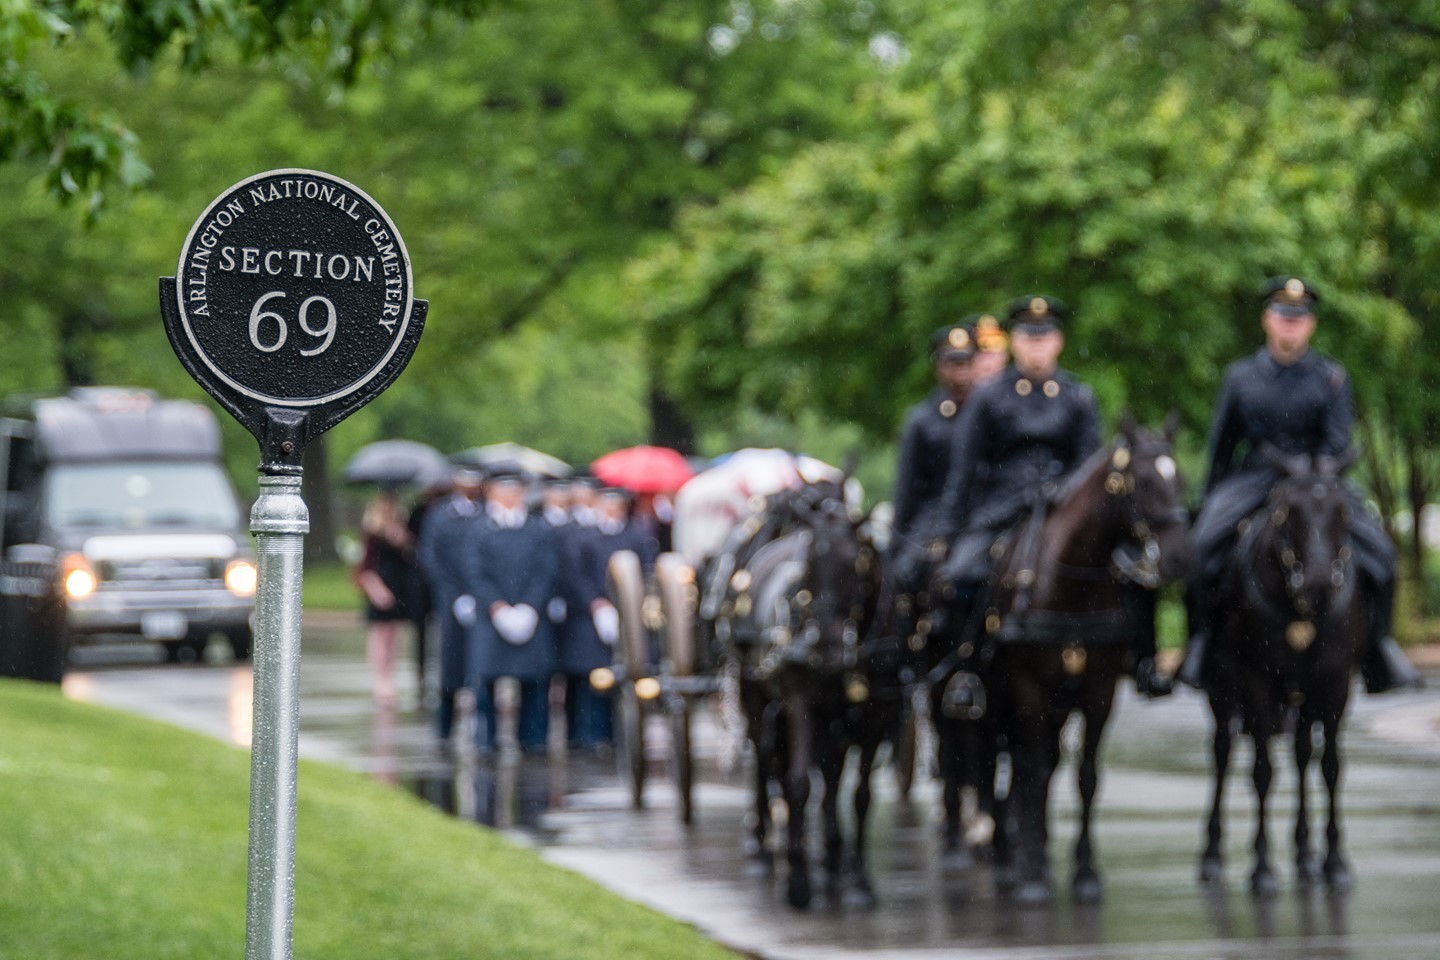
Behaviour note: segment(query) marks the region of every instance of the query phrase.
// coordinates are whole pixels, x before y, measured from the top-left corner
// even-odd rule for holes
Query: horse
[[[1341,846],[1338,787],[1341,773],[1338,734],[1351,691],[1353,669],[1359,664],[1366,640],[1366,611],[1347,534],[1350,500],[1340,477],[1355,457],[1352,451],[1340,457],[1286,456],[1269,447],[1260,451],[1280,474],[1265,503],[1239,526],[1240,534],[1217,588],[1220,614],[1213,653],[1213,672],[1205,687],[1215,722],[1213,741],[1215,785],[1200,868],[1201,881],[1210,885],[1222,879],[1222,797],[1236,721],[1254,742],[1253,786],[1258,800],[1251,891],[1258,896],[1275,896],[1279,887],[1270,862],[1266,817],[1272,770],[1269,741],[1293,720],[1294,754],[1299,776],[1294,841],[1298,880],[1307,885],[1323,880],[1335,893],[1348,891],[1352,879]],[[1323,734],[1321,769],[1328,793],[1327,854],[1322,866],[1317,863],[1310,844],[1306,781],[1317,725]]]
[[[1073,711],[1085,721],[1078,779],[1081,808],[1071,894],[1078,903],[1097,902],[1102,894],[1091,833],[1101,739],[1135,631],[1150,628],[1142,619],[1154,616],[1141,592],[1183,579],[1190,564],[1188,513],[1182,504],[1183,482],[1171,452],[1176,420],[1172,415],[1161,432],[1139,427],[1127,415],[1116,438],[1081,464],[1015,536],[996,544],[997,561],[982,605],[983,655],[992,658],[984,672],[995,719],[991,729],[1009,745],[1011,778],[1003,824],[1013,877],[1012,897],[1018,905],[1040,905],[1053,899],[1053,884],[1047,858],[1049,785],[1060,756],[1060,733]]]
[[[871,699],[861,641],[874,621],[883,577],[878,551],[863,538],[844,505],[842,485],[824,481],[787,496],[776,508],[789,514],[782,533],[768,544],[747,552],[750,561],[731,575],[730,588],[734,595],[723,603],[721,638],[740,665],[739,694],[756,760],[751,850],[763,859],[770,822],[769,784],[778,781],[788,811],[787,850],[787,899],[796,909],[808,906],[813,896],[806,845],[806,824],[812,769],[819,768],[824,785],[821,810],[824,823],[827,893],[837,894],[843,870],[844,843],[838,820],[839,782],[855,730],[870,725],[856,722],[856,710]],[[864,867],[864,826],[869,803],[868,788],[856,794],[858,897],[871,897]],[[868,747],[861,743],[861,784],[867,785],[878,741]]]

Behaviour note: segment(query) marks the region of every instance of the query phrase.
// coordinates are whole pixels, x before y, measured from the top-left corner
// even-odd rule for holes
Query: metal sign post
[[[160,307],[168,337],[185,369],[260,442],[260,495],[251,512],[251,530],[257,541],[258,572],[253,653],[254,689],[246,938],[246,960],[288,960],[292,957],[303,537],[308,530],[308,511],[300,493],[303,446],[384,391],[405,368],[418,343],[429,304],[413,298],[410,261],[398,231],[379,205],[353,184],[319,171],[288,169],[262,173],[236,184],[211,203],[194,224],[181,251],[176,276],[160,279]]]

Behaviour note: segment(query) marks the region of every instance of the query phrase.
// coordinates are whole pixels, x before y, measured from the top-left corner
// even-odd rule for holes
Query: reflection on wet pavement
[[[1096,841],[1107,893],[1100,907],[1073,907],[1066,896],[1076,796],[1072,763],[1057,772],[1052,809],[1052,861],[1061,894],[1053,908],[1018,910],[997,897],[988,865],[946,874],[938,857],[937,785],[922,776],[909,803],[901,801],[888,768],[877,772],[870,855],[880,906],[868,912],[828,904],[797,914],[784,905],[783,865],[771,876],[744,857],[741,844],[747,796],[741,773],[721,777],[716,736],[702,737],[696,823],[682,827],[660,756],[651,764],[646,809],[633,810],[610,755],[566,753],[560,741],[538,757],[507,749],[486,757],[455,747],[467,740],[464,728],[448,750],[436,741],[412,676],[400,673],[400,711],[378,711],[371,700],[360,629],[313,630],[307,626],[302,674],[301,755],[352,766],[464,819],[489,824],[542,848],[547,859],[590,876],[635,900],[695,924],[728,945],[760,956],[801,960],[836,956],[922,960],[943,956],[1100,960],[1104,958],[1320,958],[1338,960],[1433,960],[1440,955],[1440,913],[1433,905],[1440,878],[1440,676],[1423,693],[1356,699],[1347,734],[1344,828],[1357,884],[1350,897],[1335,898],[1296,887],[1289,856],[1296,779],[1287,749],[1277,745],[1272,842],[1284,892],[1272,901],[1254,901],[1246,891],[1253,824],[1248,747],[1238,748],[1227,793],[1227,888],[1205,892],[1194,881],[1209,783],[1208,713],[1199,697],[1186,692],[1164,701],[1145,703],[1124,692],[1106,738]],[[248,741],[249,667],[222,663],[185,667],[132,664],[74,671],[66,680],[66,694],[160,717],[236,744]]]

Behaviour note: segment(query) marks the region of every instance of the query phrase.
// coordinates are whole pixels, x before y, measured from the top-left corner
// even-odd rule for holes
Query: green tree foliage
[[[1035,3],[905,3],[895,12],[906,62],[866,105],[863,136],[814,145],[775,173],[712,208],[687,210],[672,241],[631,269],[632,290],[667,345],[666,382],[697,412],[735,395],[775,412],[830,411],[884,437],[925,382],[924,334],[940,323],[1036,289],[1057,293],[1078,308],[1066,361],[1094,384],[1111,413],[1127,405],[1150,419],[1177,405],[1195,432],[1202,431],[1223,363],[1259,343],[1255,286],[1268,274],[1297,270],[1319,281],[1328,294],[1319,345],[1348,363],[1364,406],[1390,420],[1427,422],[1435,403],[1413,386],[1434,374],[1425,321],[1433,308],[1435,229],[1423,214],[1434,206],[1436,31],[1419,25],[1438,18],[1424,3],[1394,18],[1370,4],[1238,3],[1095,4],[1053,0]]]

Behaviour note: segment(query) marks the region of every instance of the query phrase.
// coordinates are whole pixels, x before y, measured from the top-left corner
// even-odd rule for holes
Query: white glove
[[[454,600],[452,604],[452,611],[458,624],[468,628],[476,623],[476,602],[473,596],[463,595]]]
[[[592,620],[600,640],[607,645],[612,646],[619,640],[619,617],[618,610],[612,605],[607,604],[595,610],[592,614]]]
[[[518,646],[524,644],[532,638],[539,619],[533,608],[523,605],[510,606],[506,604],[491,614],[492,624],[505,642]]]
[[[547,615],[550,621],[555,624],[563,623],[569,610],[565,600],[560,597],[555,597],[550,600],[547,606]]]
[[[512,643],[521,644],[528,642],[533,638],[536,632],[540,618],[536,610],[527,604],[518,604],[511,608],[515,613],[519,640],[511,640]]]

